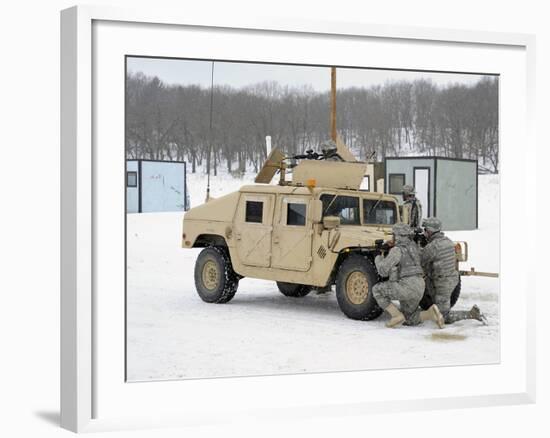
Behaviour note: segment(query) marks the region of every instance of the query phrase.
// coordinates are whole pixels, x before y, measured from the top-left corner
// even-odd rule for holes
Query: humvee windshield
[[[360,225],[360,219],[359,198],[351,196],[339,196],[328,194],[323,194],[320,198],[323,204],[323,216],[336,216],[340,217],[341,223],[343,225]]]
[[[397,216],[396,205],[395,203],[391,201],[371,199],[363,199],[363,222],[366,224],[379,224],[392,225],[396,223]]]

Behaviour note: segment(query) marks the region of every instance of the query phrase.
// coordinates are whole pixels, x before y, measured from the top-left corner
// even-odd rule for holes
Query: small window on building
[[[128,171],[127,174],[127,187],[137,187],[137,172],[133,171]]]
[[[323,194],[320,198],[323,204],[323,216],[336,216],[340,217],[341,223],[343,225],[360,225],[359,201],[359,197],[343,196],[338,196],[327,194]]]
[[[307,207],[305,203],[290,203],[290,201],[287,205],[287,225],[291,225],[304,226],[306,222],[306,207]]]
[[[374,199],[363,199],[363,212],[364,216],[363,221],[366,224],[379,224],[392,225],[396,223],[397,213],[396,205],[394,202],[382,200],[378,201]]]
[[[245,221],[253,223],[263,223],[263,201],[246,201],[246,210]]]
[[[392,194],[401,194],[402,192],[402,188],[405,184],[405,175],[403,174],[390,174],[389,177],[389,193]]]

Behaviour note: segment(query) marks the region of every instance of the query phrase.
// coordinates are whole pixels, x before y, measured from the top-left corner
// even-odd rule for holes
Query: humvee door
[[[269,267],[271,260],[271,251],[273,207],[275,199],[275,194],[247,193],[242,193],[240,197],[239,203],[235,219],[235,235],[237,252],[241,263],[248,266]]]
[[[272,261],[271,266],[275,268],[303,271],[309,271],[311,264],[312,238],[313,230],[311,220],[309,217],[309,198],[305,196],[296,196],[280,195],[278,198],[275,211],[272,251]]]

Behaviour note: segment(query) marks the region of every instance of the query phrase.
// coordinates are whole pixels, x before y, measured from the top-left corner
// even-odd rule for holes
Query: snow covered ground
[[[486,327],[475,321],[463,321],[439,330],[430,322],[422,326],[387,329],[384,325],[386,314],[374,321],[365,322],[348,319],[339,311],[334,292],[321,295],[312,294],[300,299],[288,298],[279,293],[274,282],[246,278],[241,280],[237,294],[231,302],[221,305],[203,303],[195,291],[193,276],[194,263],[200,250],[180,249],[181,213],[128,214],[127,281],[127,376],[130,381],[299,373],[410,367],[494,363],[499,361],[499,280],[490,278],[466,277],[462,279],[462,293],[456,309],[468,309],[476,302],[489,319]],[[499,272],[499,205],[498,176],[486,175],[479,178],[479,230],[448,233],[453,240],[466,240],[470,245],[470,260],[463,268],[472,266],[481,271]],[[250,173],[240,180],[225,174],[212,179],[212,197],[229,192],[252,180]],[[204,201],[206,179],[205,175],[191,174],[189,178],[192,205],[196,206]]]

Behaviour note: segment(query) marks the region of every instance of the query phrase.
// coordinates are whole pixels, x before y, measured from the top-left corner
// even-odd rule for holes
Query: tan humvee
[[[335,149],[320,155],[311,152],[292,168],[292,181],[286,181],[285,174],[292,167],[279,150],[273,150],[256,179],[259,184],[243,186],[240,190],[191,209],[184,215],[182,247],[187,248],[204,247],[197,260],[195,268],[195,283],[200,296],[205,302],[224,303],[234,296],[240,278],[247,277],[274,280],[284,296],[303,297],[313,289],[328,289],[335,283],[338,303],[342,311],[350,318],[366,320],[375,318],[382,312],[370,291],[379,278],[373,260],[380,251],[379,242],[391,239],[391,226],[400,220],[397,199],[390,195],[359,190],[367,163],[344,161]],[[282,174],[278,185],[268,184],[278,170]]]
[[[240,190],[217,199],[210,199],[203,205],[191,209],[184,215],[182,241],[183,248],[205,248],[198,257],[194,272],[196,288],[202,300],[213,303],[226,303],[234,297],[240,278],[249,277],[275,281],[281,293],[290,297],[303,297],[312,290],[325,291],[336,285],[336,296],[340,309],[350,318],[364,320],[374,319],[382,313],[371,292],[373,285],[380,279],[374,264],[375,256],[388,249],[382,244],[392,238],[391,226],[401,220],[397,199],[387,194],[359,190],[368,163],[357,162],[344,145],[337,141],[337,148],[318,154],[308,150],[305,155],[290,158],[302,160],[296,165],[288,164],[289,158],[276,149],[271,153],[254,181],[259,184],[243,186]],[[455,242],[457,265],[468,260],[468,246],[466,242]],[[460,275],[477,275],[495,278],[499,275],[472,270],[459,271]],[[419,304],[425,310],[433,303],[428,292]],[[461,286],[460,281],[451,297],[451,307],[458,301]],[[279,185],[269,184],[276,172],[280,173]],[[286,173],[292,168],[292,181],[286,181]]]

